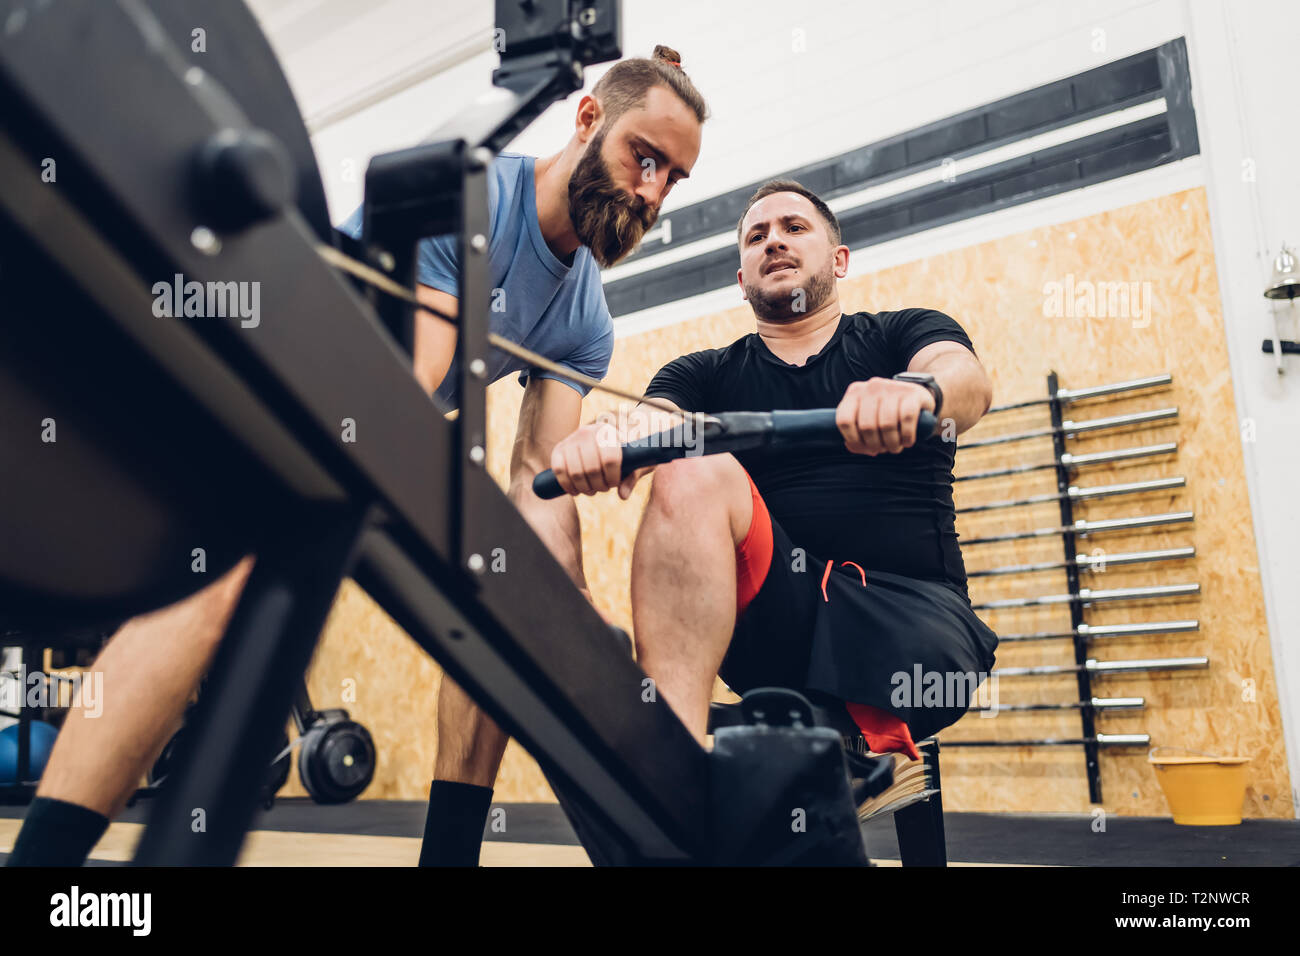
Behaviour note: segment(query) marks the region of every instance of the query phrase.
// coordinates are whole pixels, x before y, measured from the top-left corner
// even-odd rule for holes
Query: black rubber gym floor
[[[1004,814],[947,812],[945,822],[949,861],[956,863],[1074,866],[1154,866],[1187,867],[1300,865],[1300,821],[1246,820],[1236,827],[1182,827],[1165,818],[1108,817],[1105,832],[1094,832],[1095,819],[1089,814]],[[423,802],[370,800],[339,806],[319,806],[304,798],[280,799],[271,811],[258,813],[253,829],[275,831],[408,837],[418,838],[422,835],[426,806]],[[528,844],[577,845],[577,839],[559,807],[553,804],[507,803],[493,806],[504,811],[504,832],[485,831],[485,840]],[[869,855],[882,859],[899,859],[892,818],[870,821],[865,828]],[[124,812],[122,822],[146,823],[148,807],[142,802]],[[24,807],[0,807],[0,818],[21,818]]]

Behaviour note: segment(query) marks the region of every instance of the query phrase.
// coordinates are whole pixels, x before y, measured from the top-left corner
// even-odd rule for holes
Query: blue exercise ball
[[[36,780],[41,776],[58,732],[54,726],[44,721],[35,720],[30,723],[30,763],[29,780]],[[13,724],[0,731],[0,784],[14,784],[17,776],[19,734],[20,724]]]

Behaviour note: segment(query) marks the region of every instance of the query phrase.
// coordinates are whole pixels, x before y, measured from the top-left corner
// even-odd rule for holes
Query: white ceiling
[[[247,0],[274,48],[298,100],[309,130],[315,133],[490,49],[495,6],[491,0]]]

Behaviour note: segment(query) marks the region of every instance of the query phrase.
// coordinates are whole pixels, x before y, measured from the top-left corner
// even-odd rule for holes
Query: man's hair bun
[[[600,102],[608,122],[612,124],[627,110],[644,106],[648,90],[657,86],[666,87],[689,107],[698,121],[703,124],[709,113],[703,98],[681,66],[681,58],[677,50],[665,45],[656,45],[651,56],[627,58],[616,63],[596,82],[591,94]]]
[[[652,55],[654,59],[662,61],[680,69],[681,67],[681,56],[676,50],[664,45],[656,45]]]

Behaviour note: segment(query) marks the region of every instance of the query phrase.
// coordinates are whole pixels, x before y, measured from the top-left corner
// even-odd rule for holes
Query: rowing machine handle
[[[768,433],[756,437],[752,447],[760,447],[767,444],[790,444],[834,440],[839,437],[834,408],[791,411],[775,411],[771,413],[772,425]],[[680,444],[662,440],[652,434],[622,445],[621,474],[623,478],[641,468],[662,463],[686,456],[687,449]],[[559,498],[564,492],[551,469],[547,469],[536,476],[533,482],[534,494],[545,500]],[[934,432],[938,421],[929,410],[922,410],[918,420],[917,441],[928,439]],[[734,440],[729,440],[727,451],[741,450]],[[723,412],[718,417],[725,420]]]
[[[791,444],[813,442],[838,441],[841,436],[835,421],[836,408],[775,411],[771,413],[772,424],[771,444]],[[937,420],[930,410],[923,409],[918,417],[916,441],[928,439],[936,430]]]
[[[686,449],[682,447],[673,447],[666,444],[657,446],[650,442],[651,435],[623,445],[622,450],[621,475],[625,477],[638,469],[683,457]],[[533,482],[534,493],[540,498],[548,500],[560,497],[565,493],[551,468],[536,475]]]

